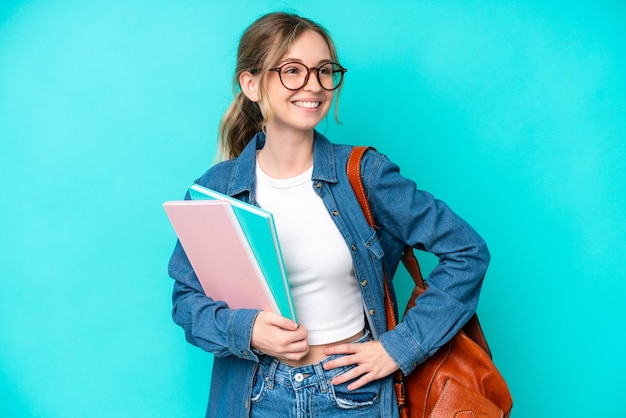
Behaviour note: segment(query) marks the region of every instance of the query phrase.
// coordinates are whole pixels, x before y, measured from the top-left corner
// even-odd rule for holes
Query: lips
[[[294,101],[293,104],[299,107],[310,109],[315,109],[319,107],[321,103],[322,102],[316,101]]]

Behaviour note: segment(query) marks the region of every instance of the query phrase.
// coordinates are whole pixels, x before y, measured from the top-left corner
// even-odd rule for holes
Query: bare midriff
[[[324,353],[324,349],[329,347],[352,342],[358,339],[364,335],[364,331],[360,331],[352,336],[342,340],[331,343],[318,345],[313,345],[309,346],[309,351],[306,356],[301,359],[296,361],[292,360],[281,360],[281,362],[286,364],[292,367],[297,367],[321,362],[323,360],[328,356]]]

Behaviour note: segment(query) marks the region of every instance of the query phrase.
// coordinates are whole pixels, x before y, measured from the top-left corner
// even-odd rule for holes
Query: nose
[[[301,88],[305,90],[318,91],[322,90],[322,87],[318,77],[317,68],[309,68],[308,77],[305,84],[305,85]]]

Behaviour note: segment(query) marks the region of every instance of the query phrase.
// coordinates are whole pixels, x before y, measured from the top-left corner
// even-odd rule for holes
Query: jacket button
[[[364,279],[364,280],[361,281],[361,284],[362,286],[366,286],[368,283],[368,281]]]
[[[315,187],[319,189],[320,187],[321,189],[321,183],[317,182],[315,185]]]
[[[373,316],[374,314],[375,316],[375,311],[374,309],[370,309],[369,312],[369,314]]]
[[[355,251],[357,250],[356,244],[355,246],[354,243],[351,247],[352,250]]]
[[[332,213],[335,217],[339,215],[339,212],[336,210],[335,209]]]

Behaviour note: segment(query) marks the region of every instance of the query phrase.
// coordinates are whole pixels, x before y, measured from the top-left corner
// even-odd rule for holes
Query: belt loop
[[[321,362],[313,365],[315,371],[317,376],[318,384],[319,387],[322,393],[324,393],[328,391],[328,389],[327,378],[325,374],[325,370],[323,368],[323,362]]]
[[[280,364],[278,360],[274,359],[273,358],[271,362],[269,365],[268,370],[268,374],[265,379],[266,379],[266,384],[268,389],[272,390],[274,385],[275,379],[275,375],[277,368]]]

